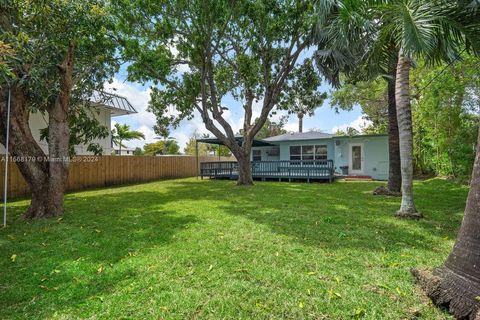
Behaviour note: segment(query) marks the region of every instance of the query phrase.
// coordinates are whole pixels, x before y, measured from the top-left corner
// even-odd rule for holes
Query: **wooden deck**
[[[288,161],[280,160],[278,161],[251,161],[252,171],[252,177],[255,179],[267,180],[265,179],[278,179],[278,181],[287,180],[307,180],[308,183],[312,180],[325,180],[332,182],[334,178],[333,160],[302,160]],[[213,179],[238,179],[238,164],[234,161],[222,161],[220,162],[202,162],[200,165],[200,174],[201,178],[207,177]]]

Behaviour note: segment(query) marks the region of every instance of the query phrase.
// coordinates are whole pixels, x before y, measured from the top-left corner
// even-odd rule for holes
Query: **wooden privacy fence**
[[[197,175],[197,161],[195,156],[84,156],[77,156],[71,160],[67,187],[67,191],[81,190],[91,188],[97,188],[118,185],[151,181],[161,179],[192,177]],[[8,180],[8,197],[12,198],[25,197],[30,195],[29,185],[25,182],[14,161],[10,157]],[[227,161],[235,158],[227,157],[199,156],[199,162],[222,161]],[[4,158],[0,157],[0,162],[1,166],[0,173],[1,184],[0,189],[1,193],[0,198],[3,199],[4,189]]]

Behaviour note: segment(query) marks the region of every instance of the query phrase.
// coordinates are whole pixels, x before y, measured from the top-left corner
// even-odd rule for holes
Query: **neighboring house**
[[[388,135],[367,135],[343,136],[311,131],[313,132],[293,133],[289,133],[264,139],[263,141],[268,142],[274,146],[253,147],[251,160],[256,161],[281,160],[332,160],[336,175],[355,175],[368,176],[378,180],[387,180],[389,171],[389,162]]]
[[[115,154],[115,155],[128,156],[133,156],[134,154],[135,149],[131,148],[122,148],[121,151],[118,147],[114,150]]]
[[[128,100],[124,97],[115,94],[105,93],[99,94],[93,95],[90,100],[94,107],[91,112],[94,117],[98,120],[100,124],[104,126],[108,129],[109,135],[102,139],[96,139],[91,143],[97,143],[102,147],[104,155],[109,155],[113,152],[111,132],[111,119],[113,117],[137,113],[137,112]],[[40,140],[40,130],[48,126],[48,116],[38,112],[30,114],[29,124],[34,138],[46,154],[48,151],[48,143],[44,140]],[[77,155],[87,155],[92,154],[86,150],[89,145],[76,145],[75,150]],[[5,149],[3,145],[0,144],[0,152],[5,154]]]

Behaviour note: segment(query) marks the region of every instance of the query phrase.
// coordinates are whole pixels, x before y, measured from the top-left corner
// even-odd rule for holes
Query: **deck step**
[[[350,175],[345,177],[345,181],[373,181],[373,178],[371,176],[361,175]]]

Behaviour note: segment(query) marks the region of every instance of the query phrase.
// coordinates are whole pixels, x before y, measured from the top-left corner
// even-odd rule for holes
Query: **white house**
[[[102,147],[104,155],[110,155],[113,151],[111,131],[111,121],[113,117],[137,113],[137,112],[128,100],[124,97],[115,94],[107,93],[100,94],[96,93],[90,99],[94,106],[94,109],[91,113],[99,122],[103,126],[107,127],[109,134],[108,136],[102,139],[95,139],[92,143],[97,143]],[[38,112],[36,113],[31,113],[29,121],[32,134],[39,145],[47,154],[48,151],[48,143],[44,140],[40,140],[40,130],[48,126],[48,116]],[[76,145],[75,150],[77,155],[87,155],[92,154],[86,150],[89,145]],[[4,155],[5,151],[4,146],[0,143],[0,153]]]

